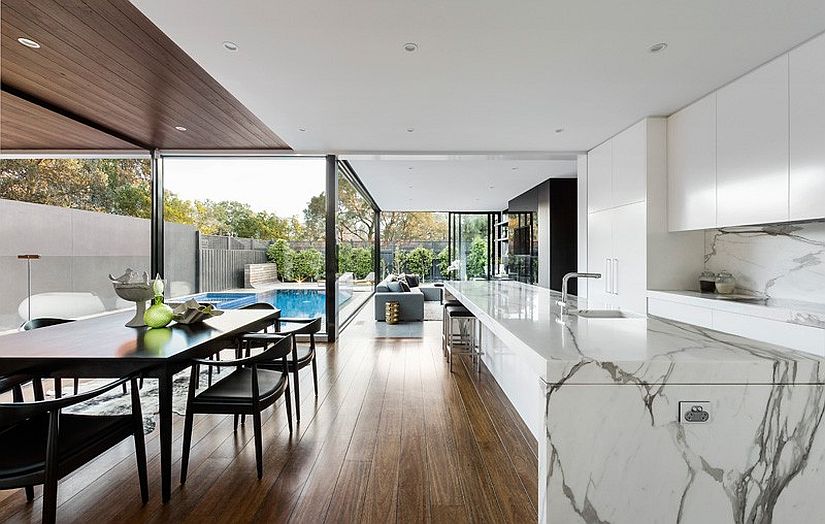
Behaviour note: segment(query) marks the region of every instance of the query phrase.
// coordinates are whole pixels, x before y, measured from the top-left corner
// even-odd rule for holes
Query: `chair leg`
[[[213,375],[213,371],[212,366],[208,366],[208,377],[207,384],[208,382],[208,387],[212,387]],[[210,355],[208,360],[214,360],[214,355]]]
[[[125,383],[123,383],[122,386],[122,392],[124,395],[127,394],[127,387]],[[77,386],[75,383],[75,393],[76,395]]]
[[[313,358],[312,363],[312,368],[314,387],[315,396],[317,397],[318,395],[318,385],[317,370],[317,366],[315,358]]]
[[[291,394],[288,386],[285,391],[285,403],[287,415],[289,431],[291,436],[293,432],[292,412],[291,405]]]
[[[299,370],[297,364],[293,366],[293,379],[295,390],[295,408],[296,420],[300,423],[300,397],[299,374]]]
[[[26,498],[28,502],[32,502],[34,499],[34,491],[33,486],[25,486],[25,490]]]
[[[147,503],[149,498],[147,468],[145,444],[143,429],[141,420],[139,428],[136,428],[134,437],[135,443],[137,467],[140,487],[141,497],[143,504]]]
[[[57,439],[59,424],[59,412],[55,411],[50,413],[49,424],[49,435],[47,444],[44,482],[42,502],[42,522],[45,524],[53,524],[56,519],[57,493],[58,487],[58,449]]]
[[[186,480],[187,474],[191,442],[191,438],[193,429],[193,415],[191,405],[186,408],[185,422],[181,464],[181,484],[184,484]]]
[[[74,378],[73,381],[73,394],[77,396],[79,389],[79,378]],[[123,384],[124,392],[125,394],[125,388],[126,388],[125,384]]]
[[[259,481],[262,477],[263,470],[262,455],[262,442],[261,419],[260,411],[254,410],[252,415],[254,428],[254,436],[256,459],[257,474]]]
[[[237,432],[239,417],[239,415],[238,414],[234,414],[233,419],[234,417],[233,432]]]

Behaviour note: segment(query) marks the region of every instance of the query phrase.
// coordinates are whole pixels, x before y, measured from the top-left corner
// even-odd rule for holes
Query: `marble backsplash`
[[[705,230],[705,268],[712,271],[728,270],[736,277],[738,289],[767,295],[773,298],[805,301],[825,304],[825,221],[813,222],[735,227]]]

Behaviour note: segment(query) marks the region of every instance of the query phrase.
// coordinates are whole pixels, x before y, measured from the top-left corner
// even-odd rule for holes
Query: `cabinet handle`
[[[610,259],[605,257],[605,269],[604,273],[605,277],[604,284],[605,289],[605,293],[611,293],[610,280]]]
[[[619,294],[618,287],[618,269],[619,259],[615,258],[613,260],[613,275],[612,280],[613,290],[613,294],[617,295]]]

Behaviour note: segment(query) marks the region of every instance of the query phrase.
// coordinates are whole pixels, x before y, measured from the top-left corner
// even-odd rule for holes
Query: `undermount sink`
[[[602,318],[606,319],[613,318],[630,318],[630,316],[621,311],[617,310],[586,309],[582,310],[577,310],[575,313],[577,316],[587,318]]]

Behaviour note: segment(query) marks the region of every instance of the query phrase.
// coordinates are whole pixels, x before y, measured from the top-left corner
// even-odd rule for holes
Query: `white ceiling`
[[[519,160],[479,158],[468,157],[455,159],[390,157],[386,158],[350,158],[350,163],[381,209],[387,211],[496,211],[505,209],[509,200],[549,178],[576,176],[576,164],[575,160]]]
[[[241,0],[132,0],[136,5],[203,67],[297,151],[345,152],[432,151],[584,151],[645,116],[668,114],[825,29],[824,0],[614,0],[537,0],[514,2],[495,0],[427,0],[402,2],[387,0]],[[647,47],[662,40],[670,45],[663,53],[648,54]],[[417,42],[420,50],[410,54],[401,49],[404,42]],[[221,45],[226,39],[236,42],[240,49],[232,54]]]

